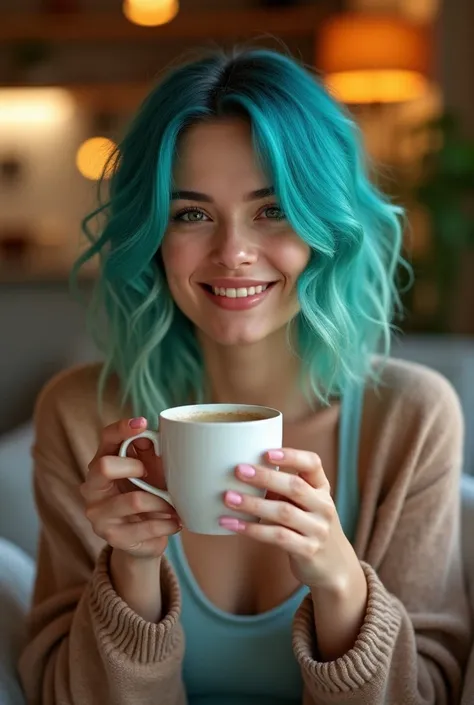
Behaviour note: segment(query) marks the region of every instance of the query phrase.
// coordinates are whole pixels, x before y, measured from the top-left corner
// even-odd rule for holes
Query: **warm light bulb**
[[[179,11],[179,4],[178,0],[124,0],[122,8],[125,16],[132,23],[143,26],[157,26],[165,24],[173,20]]]
[[[76,155],[76,165],[81,174],[86,178],[93,180],[99,180],[103,173],[107,162],[113,152],[116,148],[116,144],[110,139],[103,137],[95,137],[86,140],[79,148]],[[107,164],[107,168],[104,174],[104,178],[109,178],[112,173],[114,160],[113,159]]]
[[[1,88],[0,93],[0,124],[8,124],[12,125],[21,124],[57,123],[62,122],[70,118],[74,109],[74,103],[69,93],[65,90],[53,88]]]

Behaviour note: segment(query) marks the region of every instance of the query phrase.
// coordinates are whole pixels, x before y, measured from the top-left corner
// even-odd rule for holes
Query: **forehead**
[[[201,190],[216,188],[227,185],[240,186],[247,191],[261,187],[266,179],[260,168],[253,148],[250,123],[242,119],[234,118],[197,124],[186,130],[178,141],[173,170],[174,186],[189,189],[199,186]]]

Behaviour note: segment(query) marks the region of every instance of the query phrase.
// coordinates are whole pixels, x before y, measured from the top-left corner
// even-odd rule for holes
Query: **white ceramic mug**
[[[276,470],[275,465],[268,465],[263,456],[268,450],[280,448],[282,444],[282,414],[277,410],[261,406],[226,404],[203,404],[170,408],[160,413],[159,432],[147,430],[129,439],[122,444],[119,455],[125,457],[130,443],[142,437],[152,440],[156,452],[162,459],[167,491],[161,490],[137,478],[129,478],[135,485],[164,499],[175,508],[184,526],[190,531],[202,534],[230,534],[229,530],[219,526],[218,519],[224,515],[234,516],[250,521],[257,519],[225,507],[223,500],[224,493],[229,490],[263,496],[266,492],[240,482],[235,475],[235,469],[238,464],[261,464]]]

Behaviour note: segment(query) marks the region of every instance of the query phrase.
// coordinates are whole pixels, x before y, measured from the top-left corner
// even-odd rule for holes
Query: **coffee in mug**
[[[182,421],[192,422],[221,423],[255,421],[267,418],[259,414],[248,412],[222,412],[218,413],[206,412],[197,412],[195,413],[183,418]]]
[[[152,439],[157,455],[161,456],[167,490],[161,490],[138,478],[129,478],[135,485],[164,499],[175,508],[184,526],[191,532],[214,535],[233,533],[218,524],[220,516],[227,515],[249,521],[257,521],[256,517],[252,517],[226,507],[223,501],[224,493],[229,490],[260,496],[265,496],[265,491],[242,482],[234,475],[237,464],[264,465],[273,470],[279,469],[267,463],[264,456],[268,450],[280,448],[282,444],[282,414],[277,410],[260,406],[228,404],[202,404],[167,409],[160,414],[158,432],[147,430],[129,439],[122,444],[119,455],[125,458],[128,446],[135,440],[141,437]]]

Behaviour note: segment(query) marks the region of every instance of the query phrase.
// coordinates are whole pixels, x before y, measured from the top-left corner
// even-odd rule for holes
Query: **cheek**
[[[197,267],[197,256],[193,247],[180,241],[179,238],[165,237],[162,246],[162,258],[166,276],[171,288],[179,284],[184,280],[188,280]]]
[[[182,257],[183,253],[174,243],[165,239],[162,245],[161,252],[164,270],[170,293],[174,301],[179,304],[180,297],[179,293],[180,289],[180,282],[184,275],[185,262]]]
[[[285,274],[289,281],[294,285],[297,279],[306,267],[310,259],[311,252],[308,245],[295,236],[285,242],[275,253],[278,257],[278,262],[274,259],[275,264],[280,271]]]

